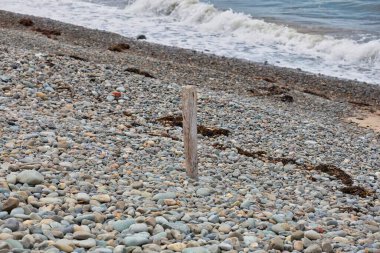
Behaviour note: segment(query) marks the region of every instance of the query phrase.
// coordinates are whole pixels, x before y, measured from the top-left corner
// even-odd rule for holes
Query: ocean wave
[[[134,37],[140,34],[145,34],[150,42],[200,51],[228,57],[243,59],[255,62],[266,62],[280,67],[297,68],[313,73],[319,73],[341,78],[352,79],[373,83],[380,84],[380,40],[376,35],[364,36],[356,41],[348,38],[340,39],[325,35],[311,34],[298,31],[294,27],[267,22],[242,13],[238,13],[231,10],[220,10],[209,4],[194,0],[135,0],[128,5],[125,10],[111,5],[100,4],[98,0],[93,3],[82,0],[61,0],[57,1],[49,0],[0,0],[0,9],[48,18],[96,29],[106,30],[130,37]],[[125,3],[125,0],[114,0],[116,1]]]
[[[240,41],[252,47],[268,47],[291,54],[299,54],[303,57],[311,57],[339,64],[349,65],[358,63],[363,68],[380,68],[380,39],[363,42],[356,41],[352,39],[339,39],[326,35],[310,34],[299,32],[294,28],[278,24],[270,23],[260,19],[256,19],[249,15],[235,12],[231,10],[219,10],[210,4],[201,2],[198,0],[134,0],[126,7],[126,11],[133,14],[166,16],[170,18],[175,22],[194,27],[201,32],[218,34],[217,35],[223,37],[233,37],[235,41]]]

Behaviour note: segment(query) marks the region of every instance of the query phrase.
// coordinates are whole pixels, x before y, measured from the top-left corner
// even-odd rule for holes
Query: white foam
[[[290,27],[266,22],[241,13],[236,13],[231,10],[221,11],[208,4],[195,0],[135,0],[124,10],[113,7],[90,3],[79,0],[0,0],[0,9],[50,18],[65,22],[118,33],[127,36],[134,36],[144,33],[151,42],[210,52],[215,54],[261,62],[267,61],[275,65],[302,69],[307,71],[339,77],[364,81],[380,84],[380,40],[376,39],[365,42],[360,42],[349,39],[338,39],[328,36],[302,33]]]
[[[304,54],[304,57],[319,57],[328,61],[335,61],[340,64],[350,64],[361,63],[368,64],[368,67],[380,67],[380,40],[375,40],[363,43],[348,39],[335,39],[330,36],[316,35],[301,33],[292,28],[255,19],[248,15],[240,13],[236,13],[231,10],[223,11],[219,11],[211,5],[195,0],[137,0],[125,9],[130,12],[143,14],[152,13],[159,15],[165,15],[171,17],[180,24],[195,26],[199,31],[206,32],[216,33],[220,36],[233,37],[235,41],[243,42],[250,46],[265,46],[277,48],[281,52],[286,52],[292,54]]]

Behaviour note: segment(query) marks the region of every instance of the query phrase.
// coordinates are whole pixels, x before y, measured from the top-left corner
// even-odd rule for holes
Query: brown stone
[[[172,206],[177,204],[176,200],[172,199],[165,199],[164,202],[167,206]]]
[[[19,205],[19,200],[17,198],[13,198],[11,197],[7,199],[3,204],[3,210],[9,212],[15,208],[17,208]]]
[[[294,249],[298,251],[302,251],[304,249],[304,245],[302,241],[294,241],[293,245]]]

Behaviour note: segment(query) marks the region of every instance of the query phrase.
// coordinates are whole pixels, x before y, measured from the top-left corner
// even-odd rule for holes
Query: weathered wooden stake
[[[198,174],[197,143],[197,125],[196,108],[197,96],[196,87],[191,85],[183,87],[183,125],[184,141],[185,159],[185,163],[187,175],[191,178],[196,179],[198,178]]]

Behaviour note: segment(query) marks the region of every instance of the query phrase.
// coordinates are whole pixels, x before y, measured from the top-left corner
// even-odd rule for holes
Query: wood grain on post
[[[198,177],[198,169],[197,146],[197,119],[196,110],[197,94],[195,86],[185,86],[183,89],[183,127],[184,139],[185,161],[185,165],[187,174],[190,178],[197,179]]]

